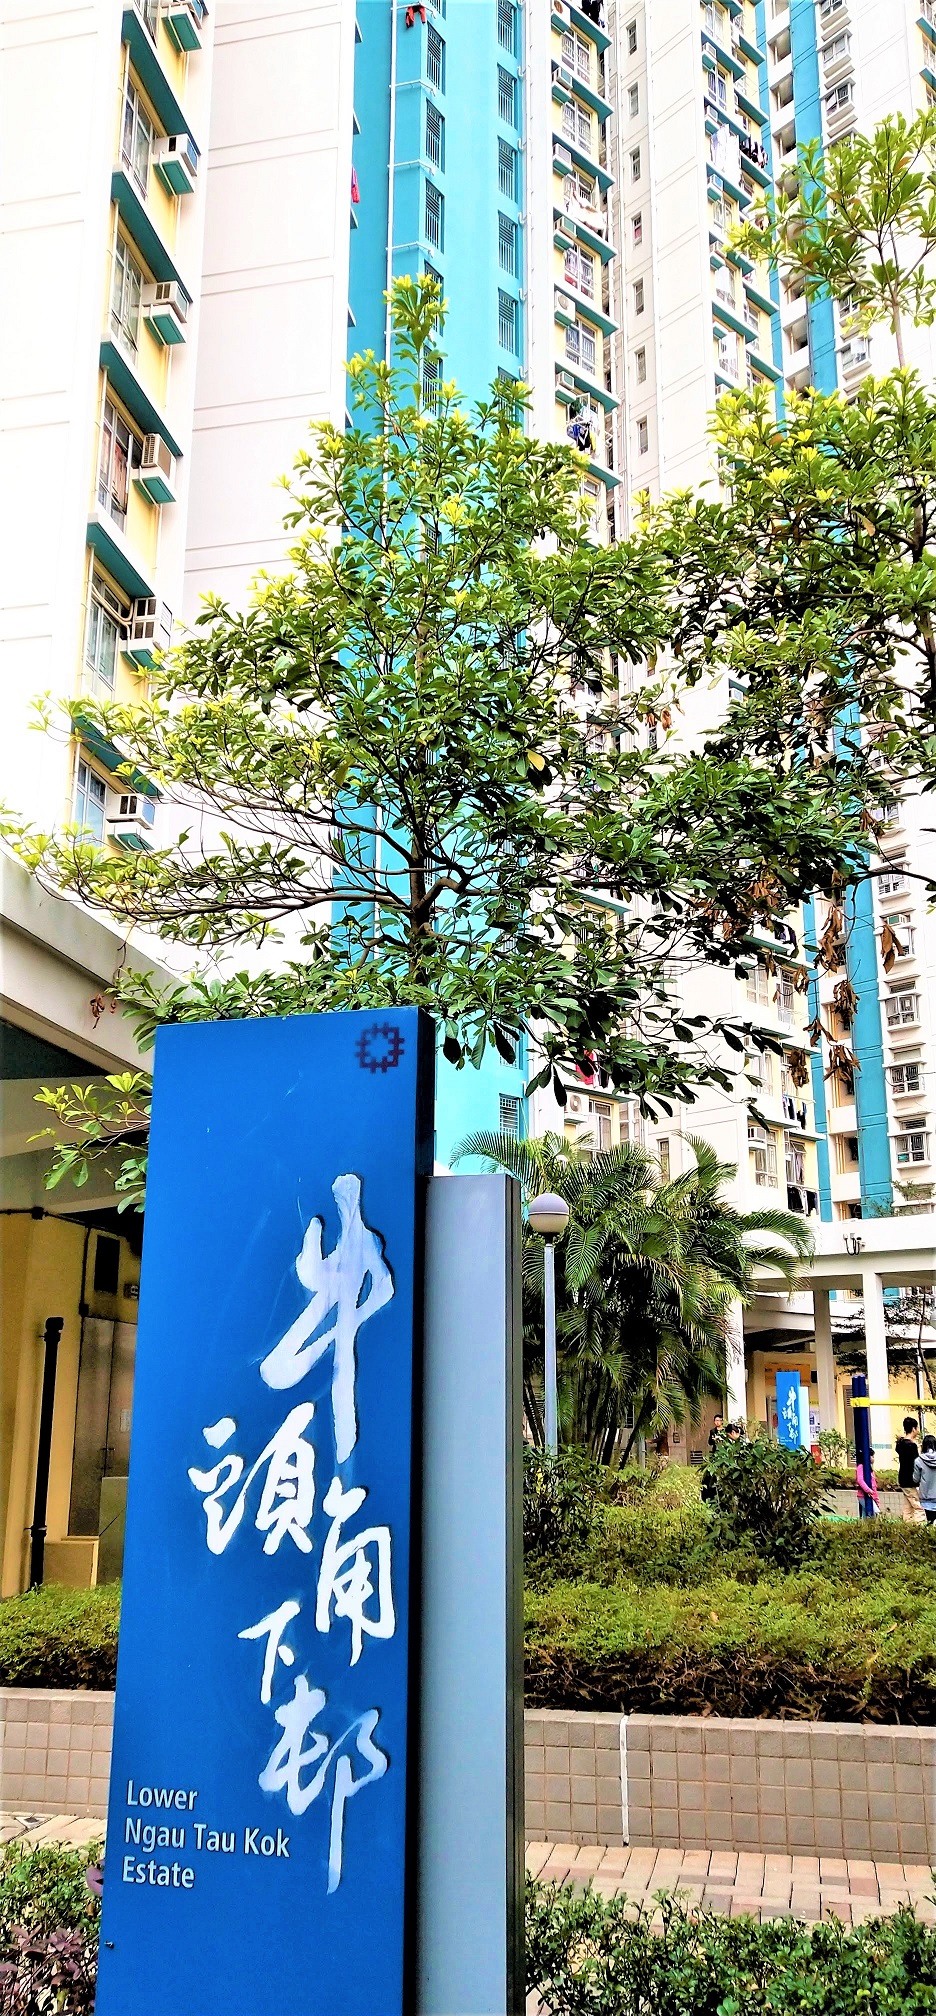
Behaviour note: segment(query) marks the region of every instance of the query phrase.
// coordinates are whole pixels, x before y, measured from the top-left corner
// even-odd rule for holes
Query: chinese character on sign
[[[259,1365],[265,1385],[277,1390],[295,1385],[331,1349],[331,1398],[337,1459],[343,1462],[357,1444],[356,1341],[360,1326],[394,1297],[393,1275],[383,1255],[383,1238],[362,1222],[360,1178],[344,1174],[331,1186],[342,1228],[332,1253],[323,1253],[323,1219],[313,1217],[294,1265],[309,1298],[305,1310]],[[327,1891],[334,1892],[341,1880],[345,1807],[350,1797],[387,1773],[389,1758],[372,1740],[381,1710],[371,1707],[357,1714],[334,1740],[315,1725],[328,1702],[324,1690],[311,1685],[306,1671],[294,1676],[292,1698],[273,1707],[280,1667],[294,1668],[297,1656],[288,1634],[301,1613],[298,1597],[289,1594],[256,1623],[245,1625],[238,1637],[264,1645],[259,1701],[272,1709],[282,1733],[258,1779],[262,1791],[284,1793],[290,1812],[300,1816],[319,1798],[332,1774]],[[315,1551],[311,1530],[316,1504],[316,1448],[309,1438],[317,1408],[311,1400],[294,1406],[248,1470],[245,1457],[228,1448],[238,1424],[227,1414],[202,1430],[208,1448],[222,1453],[211,1467],[188,1469],[189,1480],[203,1498],[207,1547],[221,1556],[243,1522],[264,1535],[263,1553],[275,1556],[287,1535],[303,1556]],[[326,1636],[340,1620],[350,1625],[350,1667],[360,1662],[366,1637],[389,1640],[395,1633],[390,1526],[380,1523],[353,1528],[369,1495],[362,1485],[345,1488],[336,1474],[321,1504],[329,1523],[322,1545],[316,1588],[315,1628]]]
[[[329,1769],[334,1767],[328,1862],[328,1893],[332,1894],[340,1882],[342,1869],[344,1810],[348,1800],[367,1785],[381,1778],[388,1768],[388,1758],[371,1740],[379,1718],[379,1710],[371,1709],[358,1716],[333,1744],[321,1730],[312,1733],[308,1745],[303,1747],[321,1710],[327,1705],[323,1690],[310,1688],[305,1674],[296,1678],[292,1700],[275,1711],[275,1718],[284,1731],[259,1779],[261,1789],[272,1792],[284,1790],[290,1811],[299,1817],[323,1791]],[[356,1755],[370,1767],[355,1778],[353,1764]]]
[[[294,1385],[332,1348],[333,1356],[331,1389],[337,1461],[343,1462],[355,1446],[358,1433],[355,1394],[355,1345],[360,1326],[393,1299],[393,1277],[384,1259],[382,1239],[364,1224],[361,1214],[361,1181],[355,1174],[338,1176],[332,1187],[341,1225],[339,1239],[330,1254],[323,1254],[323,1219],[312,1218],[295,1264],[299,1281],[309,1292],[309,1304],[260,1364],[261,1376],[270,1387],[280,1390]]]
[[[235,1497],[225,1509],[224,1495],[240,1482],[244,1469],[244,1457],[231,1453],[210,1470],[189,1469],[188,1475],[195,1488],[204,1494],[208,1547],[212,1553],[221,1554],[241,1523],[250,1486],[266,1462],[269,1466],[260,1496],[254,1526],[266,1535],[264,1553],[275,1553],[286,1534],[302,1552],[311,1552],[312,1541],[307,1530],[315,1510],[314,1446],[305,1440],[305,1431],[314,1419],[315,1403],[305,1403],[293,1409],[252,1466]],[[228,1416],[203,1431],[205,1440],[213,1447],[222,1448],[236,1430],[236,1423]]]

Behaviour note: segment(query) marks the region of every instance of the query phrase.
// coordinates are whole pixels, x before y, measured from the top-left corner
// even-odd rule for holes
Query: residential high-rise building
[[[1,0],[4,100],[2,162],[3,399],[0,444],[6,503],[2,603],[3,734],[0,738],[0,800],[45,831],[73,820],[111,848],[146,848],[161,828],[159,798],[148,778],[118,778],[119,754],[89,724],[31,732],[33,698],[141,697],[154,649],[168,641],[181,598],[200,283],[211,28],[202,0]],[[4,855],[2,867],[3,997],[0,1027],[3,1329],[0,1356],[0,1593],[19,1589],[28,1573],[30,1525],[47,1525],[46,1574],[63,1583],[93,1580],[125,1486],[139,1250],[135,1214],[119,1219],[109,1180],[45,1191],[35,1091],[52,1081],[87,1082],[142,1062],[131,1031],[107,991],[120,963],[147,964],[147,953],[74,905],[46,897],[18,863]],[[35,1507],[45,1320],[64,1319],[58,1354],[47,1514]]]

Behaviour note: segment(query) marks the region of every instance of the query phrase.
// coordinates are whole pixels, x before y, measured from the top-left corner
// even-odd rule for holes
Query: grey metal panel
[[[421,1709],[418,1804],[416,1964],[416,2016],[518,2016],[523,2007],[522,1932],[523,1860],[520,1213],[519,1186],[505,1176],[442,1176],[430,1181],[427,1213],[423,1457]]]

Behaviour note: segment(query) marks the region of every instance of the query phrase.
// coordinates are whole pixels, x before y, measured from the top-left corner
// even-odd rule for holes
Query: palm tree
[[[704,1397],[724,1394],[726,1342],[731,1305],[753,1299],[756,1266],[766,1261],[792,1288],[799,1263],[812,1249],[804,1220],[784,1211],[738,1212],[723,1193],[736,1174],[701,1138],[689,1137],[695,1165],[665,1183],[651,1154],[628,1141],[596,1155],[554,1133],[523,1141],[494,1132],[477,1132],[461,1143],[455,1159],[474,1155],[518,1178],[526,1200],[546,1188],[566,1198],[571,1214],[557,1274],[557,1329],[560,1354],[560,1411],[564,1436],[604,1463],[626,1461],[639,1434],[654,1435],[698,1416]],[[528,1232],[524,1240],[524,1404],[532,1436],[542,1445],[543,1429],[537,1389],[542,1346],[543,1242]]]

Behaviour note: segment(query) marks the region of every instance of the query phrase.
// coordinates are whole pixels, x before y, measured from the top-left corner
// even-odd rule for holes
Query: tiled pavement
[[[900,1903],[910,1902],[923,1922],[936,1927],[935,1877],[926,1865],[727,1851],[591,1847],[533,1842],[526,1849],[527,1872],[550,1881],[590,1884],[605,1897],[624,1893],[631,1903],[652,1902],[656,1893],[679,1891],[691,1902],[736,1916],[747,1914],[760,1919],[789,1915],[809,1921],[836,1917],[849,1924],[896,1909]],[[15,1839],[30,1847],[53,1841],[79,1848],[100,1840],[103,1830],[101,1820],[19,1814],[0,1814],[0,1845]]]
[[[650,1903],[657,1892],[681,1891],[689,1902],[736,1916],[749,1914],[759,1920],[788,1915],[811,1922],[834,1917],[848,1924],[895,1910],[899,1904],[910,1902],[923,1923],[936,1927],[935,1877],[926,1865],[699,1849],[612,1848],[536,1843],[526,1847],[527,1872],[548,1881],[590,1884],[604,1896],[626,1895],[631,1903]]]

